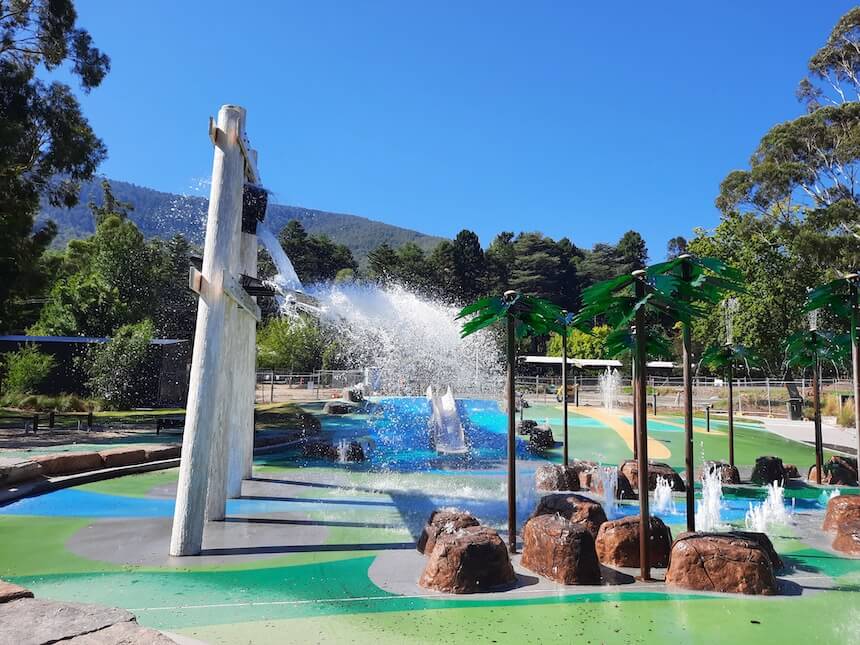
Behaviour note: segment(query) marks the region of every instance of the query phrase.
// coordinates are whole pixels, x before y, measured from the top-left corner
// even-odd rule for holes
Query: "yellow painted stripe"
[[[601,408],[579,407],[575,409],[577,414],[592,418],[609,427],[615,431],[627,445],[632,454],[634,443],[634,436],[632,424],[629,424],[621,419],[616,413]],[[671,456],[671,452],[666,445],[654,439],[648,438],[648,455],[649,459],[667,459]]]
[[[727,435],[727,432],[713,428],[709,432],[704,428],[699,427],[694,424],[694,433],[721,435]],[[683,423],[680,423],[658,416],[654,420],[661,423],[684,429]]]

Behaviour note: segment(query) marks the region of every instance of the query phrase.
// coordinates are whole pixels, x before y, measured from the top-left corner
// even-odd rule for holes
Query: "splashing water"
[[[768,493],[766,500],[757,504],[750,503],[745,519],[745,525],[747,529],[759,532],[767,532],[772,526],[786,526],[790,521],[790,515],[785,507],[784,498],[784,487],[777,481],[767,486]]]
[[[606,371],[599,376],[599,386],[603,407],[608,410],[614,409],[617,396],[621,383],[621,378],[616,368],[611,370],[607,367]]]
[[[302,291],[303,287],[291,261],[282,248],[273,232],[261,221],[257,226],[257,235],[260,242],[268,252],[276,266],[278,272],[270,281],[283,292],[285,290]],[[281,302],[282,310],[284,305]]]
[[[618,469],[616,466],[602,467],[597,468],[596,474],[601,489],[603,493],[603,505],[606,515],[610,518],[614,516],[617,510],[616,492],[618,477]]]
[[[826,508],[830,500],[836,497],[841,495],[841,491],[837,488],[829,492],[825,490],[821,493],[818,499],[818,502],[821,506]]]
[[[697,529],[703,531],[712,531],[725,528],[721,521],[722,495],[722,484],[720,472],[717,468],[708,468],[702,475],[702,498],[697,504],[695,519]]]
[[[661,476],[657,476],[652,505],[655,513],[660,514],[675,514],[675,508],[672,496],[673,489],[670,480]]]
[[[337,446],[338,462],[341,463],[347,463],[348,459],[349,441],[346,439],[340,439]]]

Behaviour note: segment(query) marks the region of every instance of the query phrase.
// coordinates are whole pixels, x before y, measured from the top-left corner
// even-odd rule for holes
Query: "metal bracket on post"
[[[233,276],[229,275],[225,275],[224,280],[224,292],[229,297],[241,308],[251,315],[258,323],[261,319],[261,311],[259,307],[245,290],[239,281]]]

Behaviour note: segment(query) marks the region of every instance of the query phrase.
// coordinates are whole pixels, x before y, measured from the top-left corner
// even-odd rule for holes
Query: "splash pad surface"
[[[474,454],[441,458],[420,441],[427,408],[422,399],[382,399],[361,414],[321,417],[325,440],[351,439],[368,442],[370,459],[364,464],[343,464],[303,459],[297,450],[256,459],[254,480],[245,483],[242,499],[230,501],[227,522],[208,525],[203,555],[173,560],[165,556],[177,470],[129,476],[24,499],[0,509],[0,577],[32,588],[37,596],[126,607],[134,611],[142,624],[193,636],[207,642],[317,642],[438,643],[454,636],[477,642],[551,642],[574,636],[595,642],[660,641],[675,637],[705,643],[758,639],[850,641],[860,628],[857,609],[860,561],[836,556],[824,541],[808,540],[803,525],[776,528],[772,538],[791,568],[790,594],[770,599],[676,592],[659,585],[621,584],[599,587],[566,587],[545,582],[519,567],[522,584],[510,592],[460,597],[440,595],[408,587],[422,559],[412,547],[428,514],[436,506],[453,505],[473,511],[484,523],[501,529],[505,523],[504,453],[505,419],[493,402],[457,401]],[[622,436],[583,410],[571,412],[571,452],[575,456],[615,465],[630,455]],[[737,428],[739,465],[749,467],[760,454],[789,454],[785,461],[810,462],[812,450],[752,428]],[[529,484],[535,469],[543,460],[560,461],[559,446],[538,457],[518,442],[520,526],[537,500]],[[820,521],[819,488],[787,488],[786,499],[810,525]],[[764,493],[743,489],[726,490],[725,520],[740,526],[745,507]],[[715,433],[696,433],[697,450],[710,460],[725,453],[725,435],[715,423]],[[653,435],[671,454],[665,461],[680,469],[683,457],[676,431],[654,424]],[[536,405],[526,410],[526,417],[550,422],[560,442],[560,408]],[[684,522],[682,501],[677,497],[674,511],[662,516],[677,535]],[[621,504],[619,514],[636,513],[636,506]],[[678,419],[659,417],[661,424],[674,424]],[[809,621],[810,614],[833,619]]]

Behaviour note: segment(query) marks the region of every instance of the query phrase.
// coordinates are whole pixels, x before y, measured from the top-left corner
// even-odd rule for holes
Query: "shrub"
[[[145,369],[149,345],[154,333],[153,323],[148,319],[141,322],[120,327],[109,342],[91,348],[80,363],[88,378],[87,386],[94,396],[105,400],[110,407],[117,409],[127,409],[136,404],[141,398],[141,392],[145,391],[144,384],[147,379]]]
[[[95,400],[85,400],[75,394],[69,394],[63,393],[57,396],[9,393],[4,395],[0,401],[0,406],[14,408],[36,412],[45,412],[49,411],[62,412],[78,412],[99,411],[102,407],[102,402]]]
[[[827,394],[824,398],[821,412],[823,416],[837,416],[841,413],[840,406],[840,396],[837,394]]]
[[[848,401],[839,413],[837,417],[837,424],[844,427],[853,427],[855,423],[855,413],[853,401]]]
[[[3,383],[3,392],[11,394],[22,394],[36,392],[40,384],[45,381],[56,366],[56,361],[52,355],[42,353],[33,345],[28,345],[16,351],[6,354],[4,362],[6,374]]]

